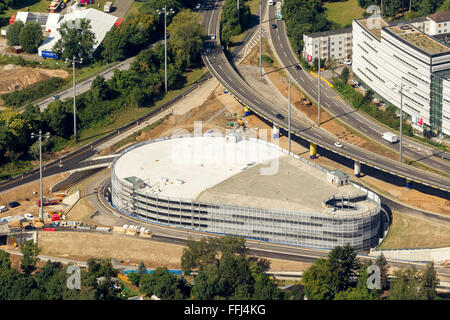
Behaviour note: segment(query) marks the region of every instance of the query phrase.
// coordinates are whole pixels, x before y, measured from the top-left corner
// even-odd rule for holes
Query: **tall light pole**
[[[291,80],[289,76],[289,95],[288,112],[288,146],[289,156],[291,152]]]
[[[402,132],[403,112],[403,90],[408,91],[412,88],[408,86],[407,85],[405,89],[405,85],[401,81],[400,88],[400,92],[399,90],[400,96],[400,125],[399,132],[400,130],[399,147],[399,162],[402,163]],[[395,85],[394,83],[393,88],[394,89],[398,88],[398,85]]]
[[[320,92],[321,84],[321,42],[320,37],[318,40],[319,44],[318,53],[319,51],[318,64],[318,118],[317,125],[319,128],[321,123],[320,118],[321,109],[320,106],[320,100],[321,96]]]
[[[260,81],[262,78],[262,1],[260,0],[259,17],[259,24],[260,42],[260,46],[259,51],[260,57],[259,61],[260,67]]]
[[[39,130],[39,134],[31,133],[31,138],[36,138],[36,136],[39,140],[39,145],[40,165],[40,201],[39,218],[43,221],[44,221],[43,212],[43,190],[42,171],[42,138],[47,138],[47,140],[50,136],[50,133],[47,132],[45,135],[42,135],[42,130]]]
[[[74,131],[74,137],[75,143],[77,140],[76,121],[76,83],[75,68],[75,64],[78,63],[82,64],[83,60],[82,58],[81,58],[77,60],[75,56],[73,54],[72,61],[66,58],[66,62],[70,62],[71,61],[73,68],[73,111]]]
[[[165,54],[165,92],[167,93],[168,88],[167,85],[167,34],[166,30],[167,26],[167,16],[174,13],[174,11],[172,8],[168,9],[167,10],[167,6],[166,6],[160,10],[156,10],[158,14],[164,14],[164,34]]]

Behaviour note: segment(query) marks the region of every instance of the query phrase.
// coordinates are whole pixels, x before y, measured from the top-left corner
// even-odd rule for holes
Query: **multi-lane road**
[[[276,19],[275,10],[274,6],[269,6],[267,23],[277,25],[277,29],[269,28],[272,46],[281,64],[287,71],[293,80],[297,79],[296,81],[299,86],[309,97],[317,102],[318,98],[317,83],[317,78],[302,70],[295,68],[300,64],[290,45],[286,32],[284,20],[280,21]],[[387,147],[399,151],[399,144],[393,145],[381,139],[382,133],[390,130],[382,125],[357,111],[352,107],[343,101],[333,89],[323,81],[321,87],[321,105],[334,116],[366,136]],[[403,155],[436,169],[448,173],[450,172],[450,162],[439,158],[450,159],[450,155],[442,151],[436,150],[431,147],[426,146],[411,139],[403,137]]]
[[[274,104],[261,96],[249,85],[245,82],[231,65],[227,59],[220,43],[220,26],[219,19],[223,0],[210,0],[206,5],[203,11],[204,17],[203,21],[208,33],[217,35],[215,40],[210,39],[204,42],[205,47],[203,59],[210,71],[239,101],[264,118],[276,124],[285,129],[287,128],[287,110]],[[297,136],[346,157],[360,162],[383,171],[440,189],[450,192],[450,179],[395,161],[358,147],[351,144],[345,143],[343,148],[339,148],[334,145],[336,141],[336,137],[322,129],[303,122],[299,119],[293,117],[291,123],[292,133]],[[283,115],[284,119],[277,118],[277,114]],[[438,165],[444,165],[440,161]]]

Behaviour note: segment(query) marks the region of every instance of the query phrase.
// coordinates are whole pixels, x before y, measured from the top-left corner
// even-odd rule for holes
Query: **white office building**
[[[447,32],[444,20],[447,19],[447,15],[437,14],[428,16],[426,20],[396,23],[389,24],[380,16],[353,20],[353,57],[353,74],[387,101],[400,108],[403,100],[403,111],[410,115],[414,128],[430,130],[435,133],[450,136],[450,47],[434,38],[430,34]],[[400,91],[401,84],[403,88],[403,96]]]
[[[303,51],[303,57],[306,59],[308,55],[312,57],[312,59],[319,58],[319,51],[320,53],[320,59],[331,60],[329,59],[340,60],[351,57],[352,51],[352,27],[348,28],[323,32],[317,32],[306,35],[303,35],[304,46]],[[319,48],[319,43],[320,45],[320,51]]]

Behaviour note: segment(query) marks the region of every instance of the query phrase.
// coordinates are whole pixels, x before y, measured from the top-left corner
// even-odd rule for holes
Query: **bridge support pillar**
[[[251,112],[249,108],[245,106],[244,109],[244,115],[245,117],[250,116]]]
[[[310,159],[315,159],[317,157],[316,154],[317,145],[314,143],[310,142]]]
[[[355,160],[354,163],[354,175],[357,177],[359,177],[361,172],[361,163],[359,161]]]
[[[279,126],[275,124],[273,124],[273,128],[272,130],[273,134],[273,138],[274,140],[279,139]]]
[[[407,189],[411,189],[411,180],[407,179],[406,180],[406,187]]]

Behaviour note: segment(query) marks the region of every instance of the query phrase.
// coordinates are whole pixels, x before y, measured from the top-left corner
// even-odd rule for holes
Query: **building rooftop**
[[[426,16],[431,20],[432,20],[437,23],[446,22],[450,21],[450,10],[448,11],[439,11],[433,14]]]
[[[387,22],[379,15],[376,16],[367,18],[356,19],[355,21],[361,25],[364,29],[370,33],[376,38],[381,41],[381,29],[384,27],[389,26],[388,22]]]
[[[259,163],[265,163],[264,166],[270,166],[270,159],[277,159],[282,153],[264,144],[247,140],[241,140],[237,143],[225,142],[225,137],[191,137],[179,139],[171,139],[142,145],[125,153],[116,160],[114,170],[119,179],[126,180],[135,185],[139,185],[139,180],[144,181],[145,187],[139,192],[147,192],[151,195],[179,199],[193,200],[203,191]]]
[[[352,33],[352,27],[348,27],[348,28],[339,29],[321,32],[316,32],[308,34],[305,36],[312,38],[328,37],[329,36],[341,34]]]
[[[406,24],[401,24],[397,25],[392,25],[383,29],[391,32],[411,45],[431,55],[447,52],[450,52],[450,48],[447,46],[441,43],[432,37],[424,33],[410,25]]]

